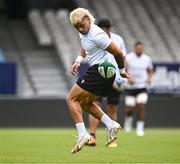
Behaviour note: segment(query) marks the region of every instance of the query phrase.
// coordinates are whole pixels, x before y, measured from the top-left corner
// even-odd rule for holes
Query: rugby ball
[[[99,63],[98,67],[98,71],[100,75],[104,78],[110,78],[114,76],[116,72],[116,69],[114,65],[106,60],[104,61],[100,63]]]

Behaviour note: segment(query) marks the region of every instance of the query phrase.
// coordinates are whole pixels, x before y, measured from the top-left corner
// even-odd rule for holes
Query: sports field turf
[[[98,129],[97,134],[97,147],[92,147],[84,146],[81,152],[73,155],[70,152],[70,151],[76,140],[76,133],[75,129],[0,129],[0,163],[27,163],[25,162],[32,163],[36,162],[37,163],[123,163],[127,162],[132,163],[171,163],[175,162],[180,163],[180,129],[146,129],[146,137],[137,137],[134,131],[126,135],[122,130],[117,141],[118,141],[118,148],[109,148],[105,147],[106,137],[106,133],[105,129]]]

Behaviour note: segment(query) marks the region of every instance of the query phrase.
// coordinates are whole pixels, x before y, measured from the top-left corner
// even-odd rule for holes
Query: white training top
[[[129,85],[128,89],[134,89],[145,88],[147,87],[147,83],[145,83],[145,81],[147,78],[148,74],[147,69],[153,69],[153,65],[151,60],[150,57],[145,54],[143,54],[139,57],[133,52],[132,52],[126,55],[126,65],[127,63],[126,69],[127,67],[127,72],[131,74],[134,81],[135,81],[134,84],[130,85]]]
[[[86,35],[83,35],[79,33],[80,39],[81,44],[86,53],[86,59],[90,66],[92,66],[101,62],[106,59],[108,60],[108,56],[106,51],[104,50],[110,45],[111,41],[111,40],[105,32],[96,25],[91,23],[89,31]]]
[[[116,44],[117,44],[117,45],[120,49],[125,57],[126,53],[127,54],[126,48],[123,38],[119,35],[116,34],[112,32],[110,32],[110,37],[112,41]]]
[[[120,75],[118,66],[116,61],[113,55],[107,52],[105,49],[110,45],[111,41],[115,41],[113,42],[120,48],[124,55],[126,55],[126,50],[124,42],[122,38],[116,34],[112,33],[110,33],[110,39],[109,37],[106,32],[105,32],[95,24],[91,24],[89,31],[86,35],[81,35],[83,34],[79,33],[81,45],[85,51],[86,53],[86,59],[90,66],[92,66],[101,62],[105,60],[107,60],[111,63],[116,67],[116,78],[120,78]]]

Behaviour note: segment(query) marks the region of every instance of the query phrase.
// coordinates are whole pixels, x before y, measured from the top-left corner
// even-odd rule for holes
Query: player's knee
[[[146,93],[140,93],[139,95],[138,93],[136,100],[137,104],[146,104],[148,100],[148,94]]]
[[[125,105],[130,107],[134,107],[136,104],[135,97],[133,96],[126,96],[125,99]]]
[[[66,102],[68,105],[71,100],[71,97],[68,95],[66,98]]]
[[[72,102],[73,101],[73,97],[70,93],[68,96],[67,94],[66,101],[67,105],[68,104]]]

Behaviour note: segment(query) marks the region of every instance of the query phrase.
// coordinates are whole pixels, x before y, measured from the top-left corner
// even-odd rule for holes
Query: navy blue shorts
[[[76,83],[77,83],[78,87],[79,86],[83,89],[91,93],[96,95],[97,96],[101,96],[105,97],[109,94],[110,90],[111,92],[113,81],[114,83],[115,75],[113,77],[109,78],[104,78],[99,74],[98,69],[98,65],[93,65],[95,66],[90,67],[83,76],[78,79]]]
[[[121,93],[112,87],[107,96],[107,104],[110,105],[118,105],[120,100],[120,97]],[[99,97],[98,96],[97,101],[99,101],[101,104],[103,100],[103,97]]]
[[[126,95],[132,96],[136,96],[141,93],[145,93],[143,92],[147,93],[147,89],[145,88],[137,88],[133,89],[128,89],[125,91]]]

